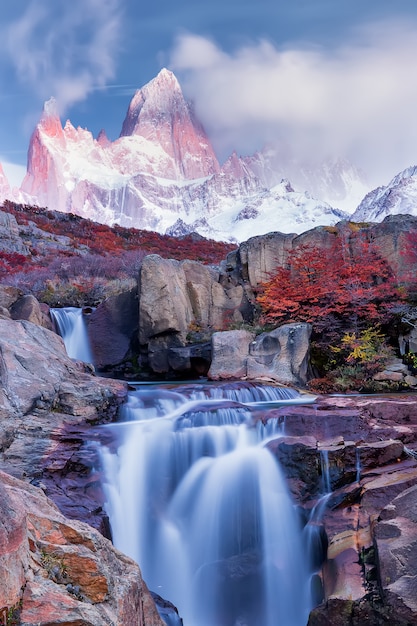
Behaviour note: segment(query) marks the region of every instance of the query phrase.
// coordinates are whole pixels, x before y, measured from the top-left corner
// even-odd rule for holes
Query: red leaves
[[[292,250],[289,256],[287,268],[279,268],[271,280],[263,285],[262,292],[257,299],[262,309],[265,321],[272,322],[280,322],[292,320],[313,322],[328,316],[336,316],[340,318],[365,318],[377,323],[382,322],[386,312],[386,303],[395,299],[400,299],[390,268],[380,256],[374,244],[366,239],[359,239],[360,234],[354,234],[354,246],[349,245],[353,242],[337,237],[329,248],[305,246]],[[351,252],[353,246],[355,252],[354,256]]]
[[[146,254],[158,254],[166,258],[172,258],[178,260],[190,259],[199,261],[205,264],[217,264],[224,260],[229,252],[236,249],[236,245],[204,239],[191,234],[180,239],[150,231],[122,227],[117,225],[113,227],[97,223],[70,213],[63,213],[26,205],[20,205],[6,200],[3,207],[7,212],[14,215],[19,223],[26,223],[31,220],[41,229],[55,234],[68,236],[71,240],[73,249],[85,245],[91,254],[106,256],[121,255],[126,252],[134,251]],[[65,253],[56,252],[60,255]]]
[[[0,250],[0,276],[4,276],[18,272],[22,270],[26,266],[30,263],[30,258],[18,253],[13,252],[9,253]]]

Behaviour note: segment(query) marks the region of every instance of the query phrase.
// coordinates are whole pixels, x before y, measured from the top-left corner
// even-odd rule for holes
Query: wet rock
[[[398,616],[409,624],[417,624],[417,483],[398,495],[381,513],[375,526],[375,541],[379,562],[380,581],[383,588],[386,600]]]

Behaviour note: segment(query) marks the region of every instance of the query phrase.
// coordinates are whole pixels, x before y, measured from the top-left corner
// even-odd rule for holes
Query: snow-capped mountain
[[[268,188],[275,186],[284,178],[289,179],[295,188],[301,190],[307,190],[313,197],[318,198],[339,209],[351,213],[370,188],[364,173],[347,160],[339,158],[328,158],[313,164],[305,160],[296,157],[289,148],[283,146],[279,149],[273,146],[267,146],[263,150],[243,159],[248,169],[258,177],[262,184]]]
[[[390,181],[388,185],[379,187],[368,193],[359,205],[353,214],[351,219],[358,222],[365,221],[382,221],[387,215],[406,214],[417,216],[417,166],[413,166],[408,168],[401,172]]]
[[[367,191],[361,175],[351,165],[341,161],[326,162],[314,167],[301,164],[270,148],[251,157],[240,157],[234,152],[222,166],[218,161],[212,146],[191,105],[186,102],[177,79],[170,71],[164,69],[132,97],[119,139],[110,142],[103,130],[96,139],[87,129],[75,128],[69,120],[62,126],[54,100],[48,101],[30,142],[27,174],[21,187],[23,201],[65,212],[72,212],[98,222],[179,234],[195,231],[215,239],[240,241],[251,236],[276,230],[298,233],[320,224],[331,225],[348,215],[317,198],[333,198],[339,208],[350,196],[352,211],[358,200],[357,190]]]

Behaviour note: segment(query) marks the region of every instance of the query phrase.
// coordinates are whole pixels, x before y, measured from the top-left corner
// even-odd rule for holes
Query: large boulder
[[[2,572],[0,579],[0,606],[18,615],[20,624],[27,626],[48,626],[52,624],[83,624],[87,626],[105,626],[123,624],[135,626],[164,626],[136,563],[118,551],[98,532],[86,524],[65,518],[40,489],[0,472],[0,561]]]
[[[242,322],[243,318],[241,310],[244,306],[244,291],[242,286],[227,282],[222,286],[218,271],[193,261],[179,261],[163,259],[157,255],[148,255],[143,261],[139,281],[139,341],[142,353],[146,352],[147,364],[154,373],[178,372],[183,373],[190,367],[192,373],[195,364],[207,371],[207,350],[204,349],[203,362],[199,356],[195,359],[180,350],[182,348],[190,348],[193,344],[206,344],[212,331],[229,327],[231,323]],[[197,345],[193,348],[196,354],[200,351]]]
[[[191,322],[194,318],[191,304],[187,295],[187,281],[185,273],[178,261],[163,259],[158,255],[149,255],[144,258],[140,272],[139,287],[139,340],[141,344],[147,344],[151,338],[167,334],[177,334],[184,341]]]
[[[0,307],[5,309],[9,309],[17,300],[23,296],[23,292],[16,287],[5,285],[0,285]]]
[[[119,364],[131,356],[132,350],[137,342],[139,319],[138,294],[136,288],[105,299],[89,316],[87,328],[95,366],[99,370],[105,370]]]
[[[244,330],[232,330],[234,331],[215,332],[212,337],[212,361],[210,369],[208,373],[209,378],[213,380],[230,379],[245,379],[247,376],[247,363],[249,355],[249,347],[254,338],[254,334]]]
[[[311,325],[304,323],[284,324],[272,331],[260,335],[250,343],[247,364],[247,378],[252,379],[268,378],[284,384],[300,386],[305,386],[308,374]]]
[[[264,333],[258,337],[247,331],[227,331],[213,334],[212,341],[212,362],[208,375],[212,380],[239,378],[254,380],[268,380],[289,385],[302,386],[306,385],[308,370],[309,340],[311,332],[310,324],[286,324],[268,333]]]
[[[51,319],[48,313],[44,311],[38,300],[32,294],[26,294],[17,299],[10,307],[10,315],[13,320],[25,320],[52,330],[53,326]]]

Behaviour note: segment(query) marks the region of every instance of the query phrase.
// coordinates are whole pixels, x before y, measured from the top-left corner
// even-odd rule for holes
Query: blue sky
[[[133,92],[153,78],[163,66],[173,70],[207,130],[222,161],[234,148],[239,154],[249,154],[271,141],[289,144],[295,152],[309,157],[333,152],[353,160],[381,185],[403,168],[417,163],[417,69],[417,4],[416,0],[213,0],[152,0],[15,0],[2,6],[0,72],[3,88],[0,98],[0,161],[25,165],[30,135],[41,114],[43,102],[53,95],[58,101],[63,122],[69,118],[74,125],[88,128],[95,136],[103,127],[112,140],[118,136]]]

